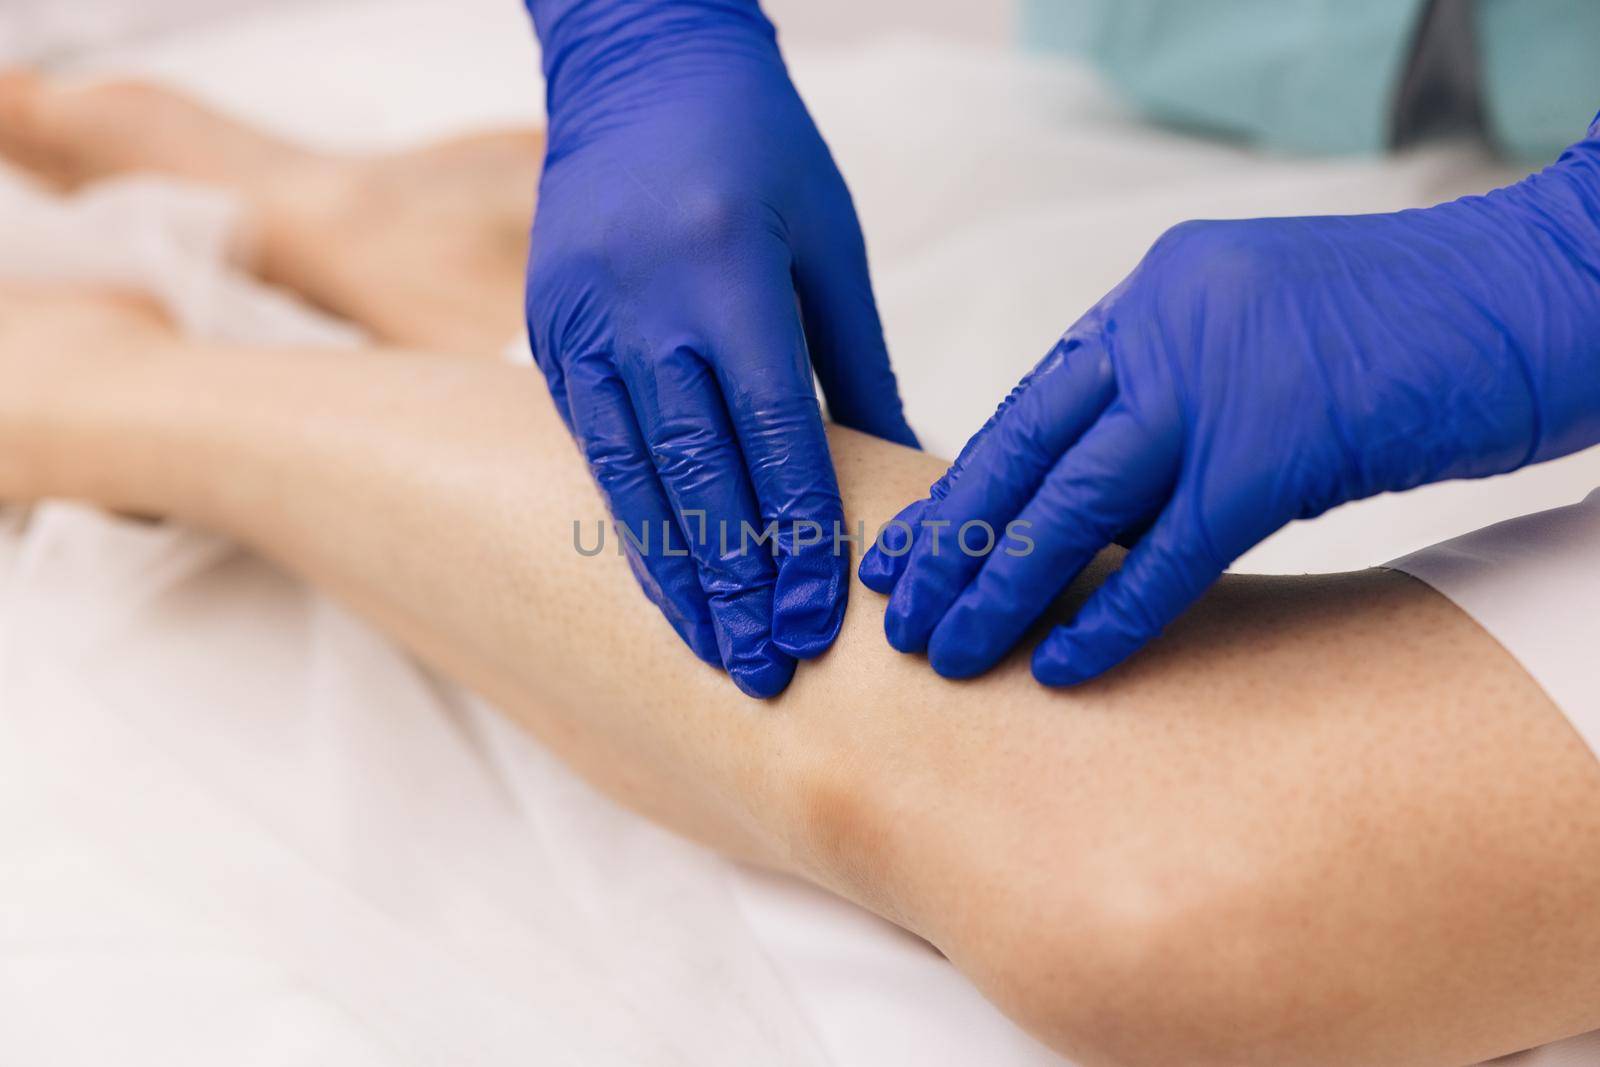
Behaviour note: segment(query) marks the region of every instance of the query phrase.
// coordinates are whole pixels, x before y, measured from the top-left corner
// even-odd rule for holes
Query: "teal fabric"
[[[1595,0],[1478,0],[1478,20],[1486,112],[1491,138],[1504,153],[1521,158],[1549,161],[1579,137],[1585,121],[1600,107],[1600,3]]]
[[[1023,27],[1031,42],[1088,55],[1116,88],[1156,120],[1302,152],[1377,152],[1388,145],[1393,95],[1409,54],[1412,33],[1427,0],[1024,0]]]
[[[1087,2],[1083,0],[1019,0],[1020,12],[1019,22],[1021,39],[1027,46],[1043,51],[1056,51],[1087,56],[1099,10],[1107,5],[1102,2]]]
[[[1286,150],[1323,153],[1380,151],[1388,145],[1394,101],[1427,0],[1022,0],[1022,29],[1029,45],[1081,54],[1096,64],[1115,87],[1155,119],[1190,128],[1227,134]],[[1551,159],[1578,137],[1600,101],[1600,0],[1475,0],[1484,108],[1490,138],[1505,154],[1528,159]]]

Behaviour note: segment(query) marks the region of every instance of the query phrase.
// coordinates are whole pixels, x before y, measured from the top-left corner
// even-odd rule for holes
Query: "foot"
[[[175,328],[155,304],[140,297],[102,289],[7,285],[0,286],[0,502],[35,500],[52,492],[51,443],[111,372],[180,344]]]
[[[13,71],[0,75],[0,152],[63,189],[123,173],[150,172],[231,187],[249,199],[263,199],[286,183],[302,186],[318,167],[318,157],[202,107],[180,95],[156,85],[130,82],[81,87],[58,86],[29,71]]]
[[[362,158],[325,156],[276,139],[160,86],[124,82],[80,88],[58,87],[25,72],[0,76],[0,152],[64,189],[127,172],[157,173],[227,187],[251,205],[259,227],[260,271],[264,278],[300,292],[311,302],[355,321],[385,342],[447,351],[496,353],[522,329],[522,275],[542,140],[534,131],[482,134],[403,153]]]

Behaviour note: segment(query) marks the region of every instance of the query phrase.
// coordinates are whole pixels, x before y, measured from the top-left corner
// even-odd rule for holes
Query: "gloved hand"
[[[784,689],[800,659],[824,652],[841,626],[848,585],[846,556],[834,548],[841,503],[813,383],[814,369],[835,421],[894,441],[916,443],[904,419],[870,285],[862,236],[846,186],[786,72],[772,29],[754,0],[527,0],[544,45],[551,127],[529,262],[527,313],[533,349],[563,417],[580,442],[614,517],[648,546],[626,545],[641,585],[692,649],[755,697],[771,696]],[[757,540],[777,521],[776,544]]]
[[[1100,675],[1158,634],[1246,550],[1292,519],[1315,516],[1342,502],[1446,479],[1488,476],[1572,452],[1600,441],[1600,139],[1595,130],[1546,171],[1505,189],[1427,209],[1380,215],[1188,222],[1163,235],[1132,274],[1077,323],[1012,393],[930,493],[899,516],[918,532],[909,551],[897,526],[861,562],[862,581],[890,596],[885,624],[890,643],[904,652],[926,650],[934,670],[951,678],[975,675],[994,665],[1096,553],[1117,538],[1133,542],[1132,552],[1068,624],[1052,631],[1033,653],[1033,673],[1044,684],[1069,685]],[[963,553],[954,539],[963,524],[982,520],[1001,537],[1000,547],[981,559]],[[965,541],[980,550],[986,535],[974,526]],[[1015,520],[1032,524],[1007,540],[1004,529]]]

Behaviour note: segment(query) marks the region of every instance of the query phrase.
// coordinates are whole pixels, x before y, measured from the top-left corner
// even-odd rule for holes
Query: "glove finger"
[[[929,664],[944,677],[969,677],[989,669],[1009,651],[1062,591],[1118,532],[1160,510],[1175,478],[1179,461],[1178,449],[1157,443],[1127,408],[1114,405],[1052,469],[1018,518],[1032,544],[1031,551],[1012,553],[1002,550],[988,554],[975,580],[965,588],[939,622],[929,642]]]
[[[597,354],[575,360],[567,382],[572,388],[567,392],[573,427],[595,479],[615,520],[636,533],[653,530],[656,537],[676,521],[646,446],[622,380],[609,357]],[[706,599],[692,560],[679,556],[667,556],[659,552],[642,554],[620,530],[616,531],[640,586],[697,656],[719,669],[724,667]]]
[[[892,519],[882,527],[858,569],[858,575],[864,585],[876,592],[887,594],[891,592],[898,577],[898,565],[914,544],[914,532],[932,503],[931,499],[919,499],[906,506]]]
[[[778,523],[778,571],[772,628],[778,647],[802,659],[819,655],[831,645],[842,624],[848,593],[848,559],[835,537],[845,532],[842,503],[787,273],[780,291],[768,287],[749,295],[722,325],[713,363],[764,522]]]
[[[1116,384],[1108,355],[1098,341],[1074,341],[1058,343],[1028,387],[1010,406],[965,464],[966,476],[952,482],[943,500],[924,517],[890,600],[885,617],[885,631],[892,646],[904,652],[922,651],[943,617],[985,562],[985,556],[964,551],[956,536],[971,523],[980,545],[986,533],[998,541],[1009,523],[1022,512],[1054,466],[1111,403]]]
[[[929,495],[907,505],[887,524],[864,553],[858,571],[858,577],[868,588],[883,594],[891,594],[903,573],[910,550],[915,543],[915,533],[927,512],[948,493],[949,487],[960,474],[960,468],[954,464],[930,486]]]
[[[1057,365],[1059,354],[1076,334],[1070,332],[1042,361],[1029,371],[1007,395],[989,418],[963,447],[956,459],[942,476],[932,484],[924,503],[931,505],[943,500],[960,479],[972,457],[981,451],[984,443],[1013,407],[1028,394],[1040,373]],[[909,551],[894,555],[884,552],[875,543],[864,555],[861,570],[862,581],[878,591],[887,593],[895,587],[909,562]]]
[[[1055,628],[1035,651],[1031,665],[1036,679],[1047,686],[1075,685],[1098,676],[1117,665],[1162,632],[1220,576],[1226,566],[1210,554],[1189,513],[1178,498],[1165,511],[1112,575],[1094,592],[1071,623]]]
[[[794,660],[774,644],[772,630],[775,566],[770,554],[744,540],[744,530],[760,531],[757,504],[710,368],[697,352],[681,344],[650,360],[626,360],[628,382],[643,433],[667,497],[678,516],[678,526],[684,540],[669,551],[685,551],[694,559],[728,673],[743,692],[758,698],[772,697],[787,687],[795,668]]]
[[[916,436],[908,423],[886,345],[869,275],[865,247],[852,214],[829,232],[849,235],[837,239],[843,247],[828,249],[828,255],[800,258],[794,275],[812,364],[827,402],[830,416],[836,423],[909,447],[919,447]]]

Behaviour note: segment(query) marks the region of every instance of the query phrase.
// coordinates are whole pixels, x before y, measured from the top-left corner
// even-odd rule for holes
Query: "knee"
[[[1305,1035],[1328,1032],[1331,1021],[1360,1007],[1308,992],[1316,964],[1301,927],[1305,911],[1270,869],[1218,871],[1167,859],[1157,846],[1130,849],[1110,834],[1059,835],[1011,810],[988,819],[951,795],[947,805],[878,789],[869,805],[858,790],[814,792],[813,826],[844,892],[932,941],[1013,1021],[1085,1067],[1232,1067],[1263,1062],[1279,1067],[1321,1062]]]
[[[1089,864],[1081,881],[1060,885],[1026,881],[982,904],[983,924],[969,937],[972,953],[963,960],[960,947],[950,950],[1000,1007],[1027,1030],[1087,1067],[1238,1067],[1249,1064],[1296,1065],[1341,1062],[1316,1035],[1331,1036],[1336,1021],[1359,1012],[1361,1005],[1309,977],[1317,971],[1299,927],[1309,923],[1304,912],[1274,894],[1269,883],[1224,882],[1202,871],[1176,872]]]
[[[1013,1020],[1084,1067],[1227,1067],[1268,1062],[1276,1067],[1327,1062],[1310,1035],[1333,1035],[1339,1020],[1360,1013],[1359,990],[1341,992],[1337,981],[1307,979],[1319,970],[1317,946],[1327,940],[1313,925],[1315,880],[1285,857],[1236,839],[1209,839],[1179,805],[1118,816],[1119,804],[1059,791],[1044,801],[1014,781],[953,760],[945,766],[889,746],[867,745],[870,759],[832,758],[810,768],[799,791],[805,869],[824,884],[931,941]]]

